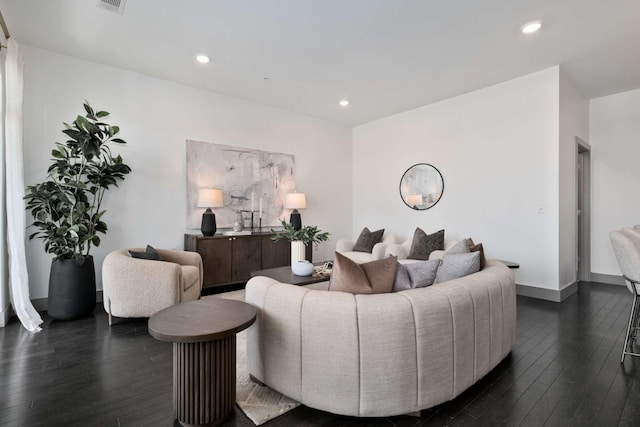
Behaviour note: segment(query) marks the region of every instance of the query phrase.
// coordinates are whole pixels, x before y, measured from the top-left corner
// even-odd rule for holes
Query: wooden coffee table
[[[308,276],[298,276],[293,273],[290,266],[273,268],[250,272],[250,277],[263,276],[268,277],[278,281],[278,282],[302,286],[306,285],[330,280],[330,276],[322,276],[318,277]],[[315,265],[321,265],[324,263],[314,264]]]
[[[235,403],[236,393],[236,333],[249,327],[254,323],[257,313],[255,308],[244,302],[213,297],[207,297],[199,300],[171,306],[155,314],[149,319],[148,328],[150,334],[158,340],[173,342],[173,373],[174,379],[173,398],[176,417],[183,426],[215,426],[225,420],[231,412]]]

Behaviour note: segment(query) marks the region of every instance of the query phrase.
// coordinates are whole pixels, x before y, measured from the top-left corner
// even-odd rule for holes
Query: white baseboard
[[[562,289],[558,290],[550,289],[524,285],[516,284],[516,294],[518,295],[555,302],[561,302],[578,291],[578,282],[573,282],[564,286]]]
[[[605,274],[599,273],[593,273],[592,271],[590,281],[595,282],[607,284],[620,285],[625,286],[625,282],[622,276]]]

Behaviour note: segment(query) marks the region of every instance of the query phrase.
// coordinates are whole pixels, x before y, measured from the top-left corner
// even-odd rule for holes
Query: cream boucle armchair
[[[112,316],[129,318],[134,317],[149,317],[158,311],[175,304],[198,299],[202,288],[203,278],[203,268],[201,256],[195,252],[161,249],[157,249],[162,261],[133,258],[129,255],[129,249],[121,249],[109,253],[104,260],[102,271],[103,285],[103,305],[109,316],[109,326],[112,322]],[[144,248],[131,248],[132,251],[144,251]]]

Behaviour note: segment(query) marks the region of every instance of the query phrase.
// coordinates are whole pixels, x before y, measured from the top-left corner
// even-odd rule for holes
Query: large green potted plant
[[[291,243],[291,264],[292,266],[301,260],[305,260],[305,247],[311,244],[317,244],[328,240],[330,233],[321,231],[315,226],[307,226],[303,227],[299,230],[296,230],[293,225],[283,220],[281,222],[283,229],[276,231],[271,229],[271,239],[275,241],[282,239],[288,239]]]
[[[26,209],[31,211],[34,220],[32,226],[39,230],[30,235],[28,239],[39,238],[43,240],[45,252],[53,254],[49,281],[48,312],[53,319],[70,320],[90,314],[96,306],[96,287],[94,262],[90,252],[92,247],[100,244],[100,233],[105,234],[108,226],[102,219],[105,212],[101,208],[105,192],[132,171],[120,155],[114,156],[110,144],[126,144],[124,140],[117,137],[120,128],[102,120],[110,114],[105,111],[96,111],[85,101],[84,105],[85,115],[78,115],[71,125],[65,123],[63,133],[69,138],[63,143],[57,143],[52,152],[53,159],[46,178],[43,182],[26,187]]]

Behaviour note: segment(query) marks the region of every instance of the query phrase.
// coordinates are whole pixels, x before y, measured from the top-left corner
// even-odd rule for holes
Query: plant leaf
[[[90,122],[84,117],[79,115],[78,115],[74,123],[78,129],[86,133],[88,133],[91,126]]]
[[[85,110],[89,116],[94,116],[94,112],[92,108],[90,106],[87,101],[85,101],[84,106]]]

